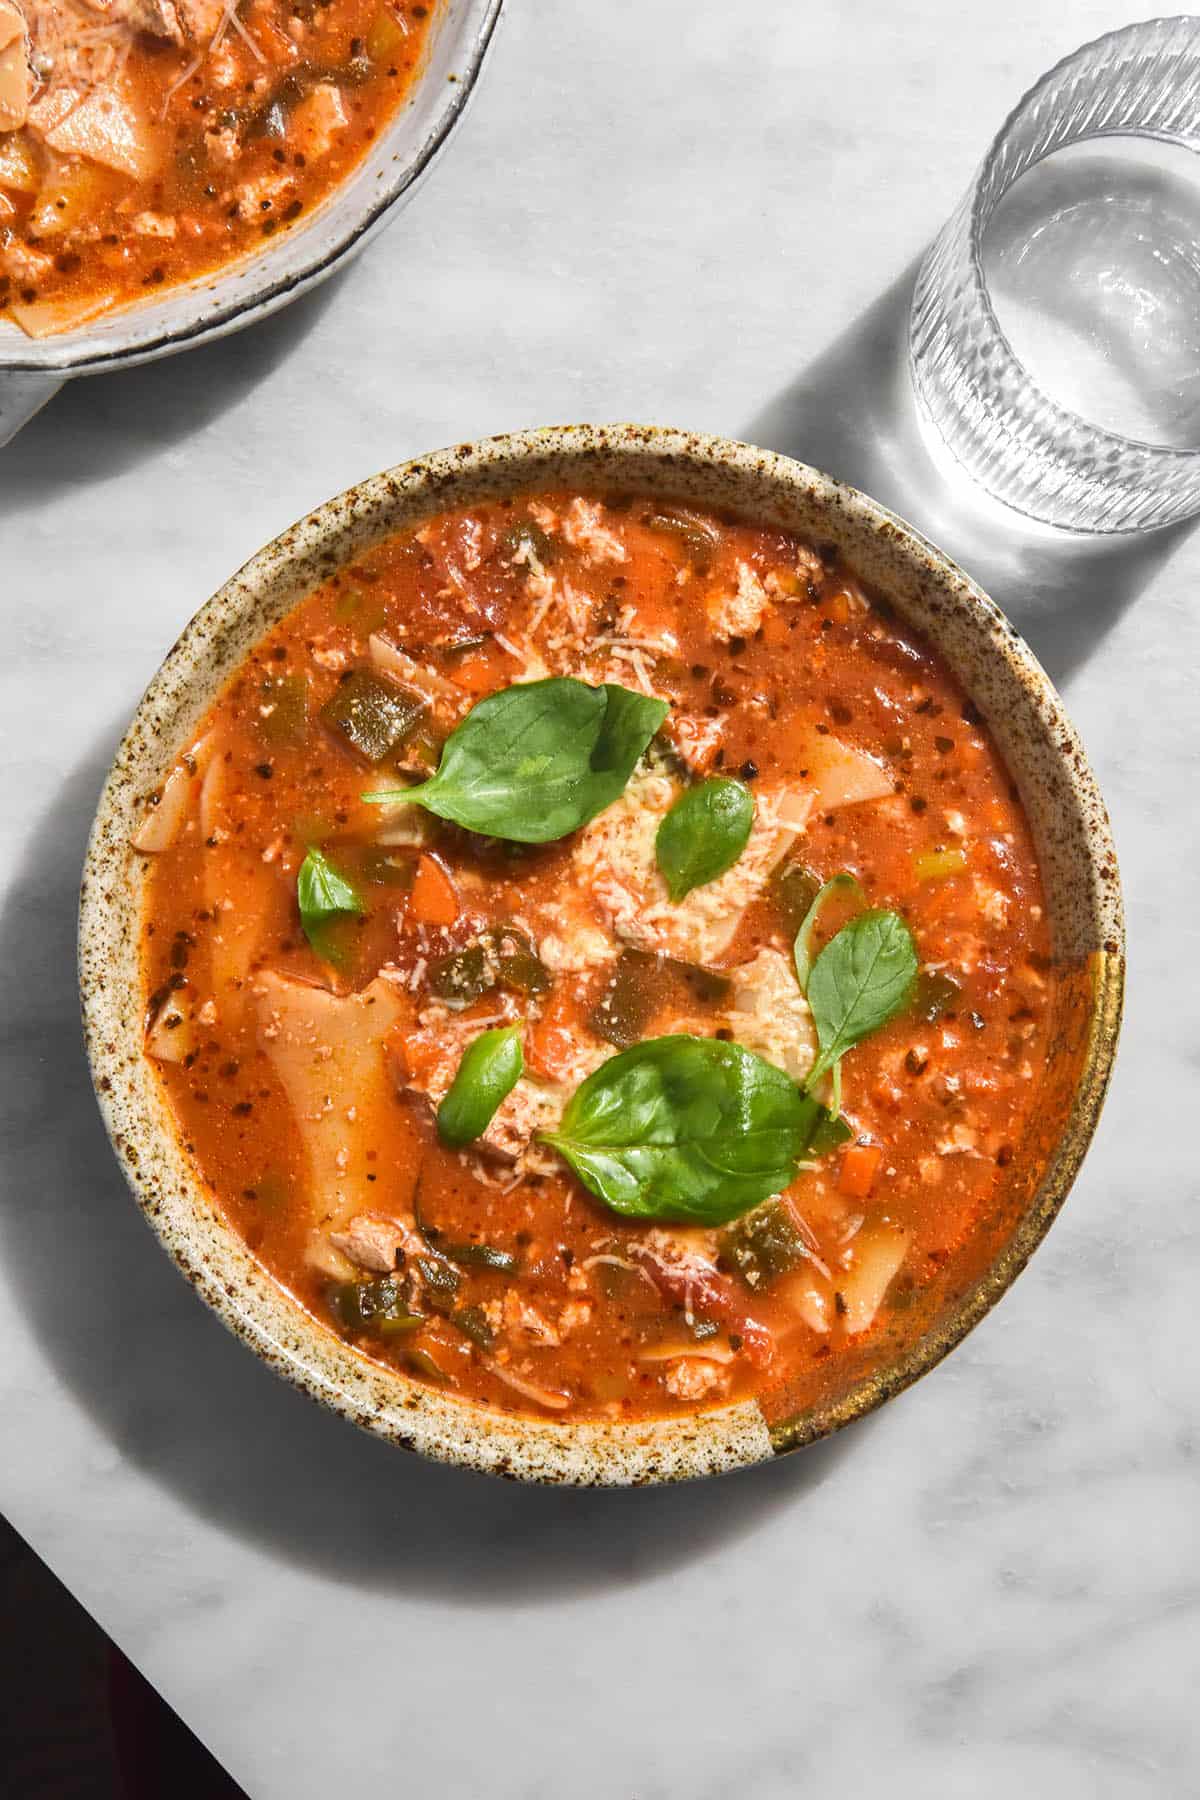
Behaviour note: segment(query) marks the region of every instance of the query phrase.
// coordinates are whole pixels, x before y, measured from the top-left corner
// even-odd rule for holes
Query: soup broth
[[[944,666],[828,546],[679,504],[549,492],[448,511],[365,552],[297,606],[249,655],[146,813],[135,841],[149,861],[144,937],[147,1043],[194,1166],[261,1264],[320,1322],[370,1358],[481,1405],[544,1416],[634,1421],[757,1397],[770,1421],[906,1331],[920,1301],[994,1214],[1008,1167],[1038,1105],[1057,981],[1035,852],[1017,793],[978,713]]]

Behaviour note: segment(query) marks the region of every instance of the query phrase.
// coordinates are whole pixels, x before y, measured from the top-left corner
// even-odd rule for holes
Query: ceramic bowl
[[[502,0],[441,0],[431,28],[425,64],[390,123],[358,166],[305,220],[260,249],[214,273],[165,290],[160,298],[109,312],[73,330],[40,340],[28,339],[15,325],[0,321],[0,446],[7,442],[67,378],[146,361],[220,337],[268,316],[329,276],[345,259],[358,252],[416,190],[461,117],[474,89],[501,10]]]
[[[1123,982],[1123,925],[1118,873],[1105,810],[1078,739],[1046,675],[1003,615],[966,576],[912,529],[873,501],[795,461],[738,443],[651,427],[620,426],[546,429],[443,450],[363,482],[306,517],[259,553],[200,610],[153,679],[121,744],[101,798],[87,856],[81,907],[80,964],[86,1039],[99,1101],[115,1150],[138,1203],[167,1250],[202,1296],[249,1347],[317,1400],[394,1444],[477,1469],[551,1483],[632,1484],[706,1475],[761,1461],[825,1435],[898,1393],[940,1360],[1006,1291],[1048,1228],[1073,1180],[1096,1124],[1116,1048]],[[853,567],[891,601],[900,617],[938,648],[985,718],[1019,787],[1042,862],[1054,947],[1066,973],[1036,1126],[1015,1156],[993,1215],[906,1318],[903,1336],[869,1340],[833,1365],[837,1382],[793,1417],[768,1424],[754,1399],[636,1426],[503,1417],[371,1364],[307,1314],[276,1285],[224,1221],[179,1143],[156,1073],[144,1056],[138,937],[144,862],[129,847],[144,797],[160,785],[208,707],[254,643],[315,585],[377,540],[440,508],[549,485],[691,499],[841,547]]]

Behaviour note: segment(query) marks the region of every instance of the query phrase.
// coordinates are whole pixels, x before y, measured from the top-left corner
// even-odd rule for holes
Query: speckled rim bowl
[[[504,0],[440,0],[432,23],[423,66],[393,116],[356,168],[302,221],[253,252],[192,281],[167,288],[158,297],[109,311],[71,330],[41,339],[28,339],[15,324],[0,322],[0,445],[70,377],[143,362],[223,336],[270,315],[328,277],[345,259],[358,252],[413,194],[464,113],[481,72]]]
[[[168,1252],[213,1309],[252,1349],[311,1396],[391,1442],[443,1460],[527,1480],[618,1485],[684,1479],[756,1463],[829,1433],[907,1387],[949,1351],[1005,1291],[1049,1227],[1074,1178],[1095,1126],[1115,1054],[1123,984],[1123,925],[1118,873],[1106,813],[1078,739],[1045,673],[993,603],[934,547],[875,502],[795,461],[739,443],[652,427],[558,427],[455,446],[367,480],[312,513],[261,551],[202,608],[171,651],[140,704],[104,787],[87,854],[81,899],[80,966],[86,1040],[101,1110],[133,1194]],[[144,866],[129,844],[145,796],[159,786],[207,708],[255,642],[316,584],[372,543],[440,508],[552,485],[686,498],[840,545],[851,563],[946,658],[997,738],[1030,816],[1044,874],[1055,952],[1067,967],[1057,1033],[1043,1083],[1045,1127],[1017,1150],[1001,1203],[966,1250],[952,1261],[900,1338],[877,1337],[833,1366],[845,1376],[791,1416],[768,1423],[753,1399],[686,1417],[629,1425],[501,1416],[360,1358],[277,1287],[227,1224],[180,1144],[157,1076],[145,1057],[137,942]]]

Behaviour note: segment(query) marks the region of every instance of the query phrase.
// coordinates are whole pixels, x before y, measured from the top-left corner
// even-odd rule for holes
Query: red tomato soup
[[[555,492],[448,512],[379,545],[314,592],[256,647],[145,814],[135,842],[149,862],[144,944],[147,1042],[194,1165],[261,1264],[321,1323],[370,1357],[479,1404],[543,1416],[634,1421],[759,1396],[769,1420],[906,1332],[940,1273],[995,1214],[1006,1168],[1033,1116],[1052,1029],[1055,980],[1037,862],[1017,794],[976,710],[941,664],[828,548],[681,506]]]
[[[33,337],[51,335],[174,284],[207,273],[261,245],[308,212],[354,169],[407,92],[424,54],[433,5],[398,0],[0,0],[0,313]]]

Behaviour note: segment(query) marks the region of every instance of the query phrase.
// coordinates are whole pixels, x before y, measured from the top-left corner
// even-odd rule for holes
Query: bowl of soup
[[[769,1459],[867,1412],[934,1366],[1002,1295],[1054,1219],[1092,1135],[1116,1047],[1123,977],[1122,901],[1106,814],[1076,735],[1044,673],[996,607],[937,550],[874,502],[801,464],[745,445],[652,427],[553,428],[445,450],[361,483],[278,537],[201,609],[154,678],[121,745],[99,805],[82,888],[81,977],[87,1041],[100,1105],[133,1194],[174,1260],[231,1329],[304,1391],[389,1441],[450,1461],[533,1480],[618,1484],[693,1477]]]
[[[249,0],[0,0],[0,442],[69,374],[90,373],[168,353],[262,318],[322,279],[365,242],[415,189],[458,121],[477,82],[502,0]]]

